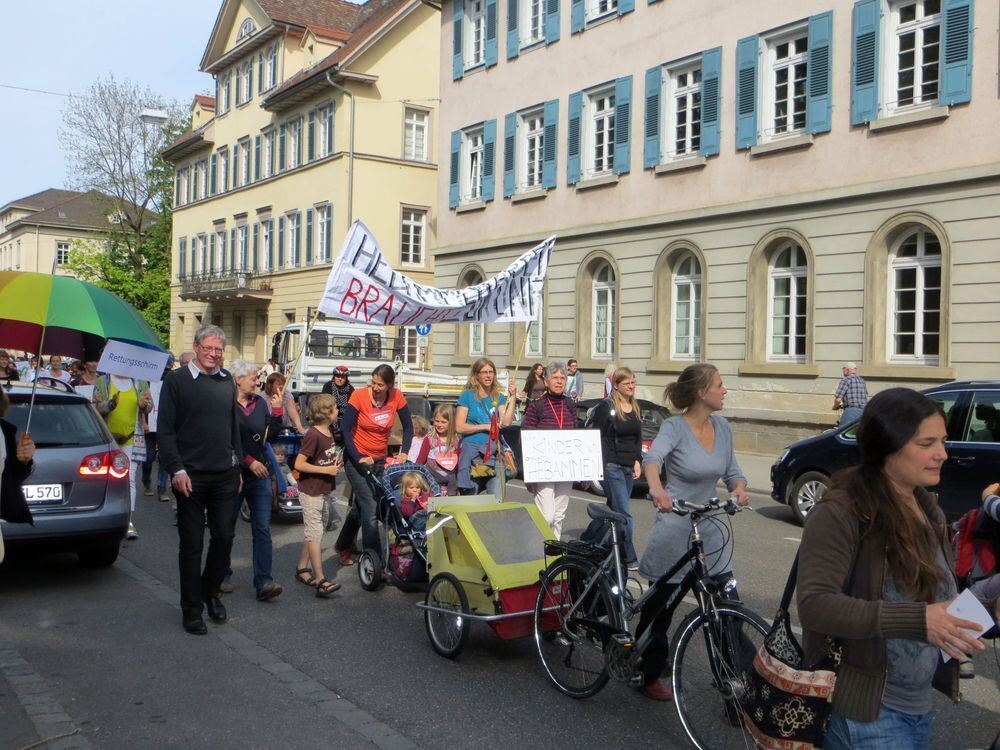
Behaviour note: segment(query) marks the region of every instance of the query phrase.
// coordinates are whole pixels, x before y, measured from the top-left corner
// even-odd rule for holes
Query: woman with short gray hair
[[[522,430],[543,429],[576,429],[576,405],[574,400],[565,393],[567,381],[567,366],[562,362],[551,362],[548,367],[545,393],[527,404],[522,422]],[[568,507],[569,495],[573,482],[549,482],[529,484],[529,491],[535,492],[535,502],[556,538],[560,538],[563,523]]]

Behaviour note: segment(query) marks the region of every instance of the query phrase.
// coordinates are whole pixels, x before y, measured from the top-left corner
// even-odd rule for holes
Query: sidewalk
[[[771,490],[770,468],[778,457],[774,456],[737,452],[736,457],[739,464],[748,479],[749,491],[770,496]]]

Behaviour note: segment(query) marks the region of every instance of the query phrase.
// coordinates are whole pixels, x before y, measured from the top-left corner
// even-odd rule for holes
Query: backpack
[[[1000,524],[984,512],[982,508],[975,508],[965,513],[955,525],[957,532],[953,541],[955,562],[955,571],[963,590],[978,581],[998,573],[997,561],[1000,556]]]

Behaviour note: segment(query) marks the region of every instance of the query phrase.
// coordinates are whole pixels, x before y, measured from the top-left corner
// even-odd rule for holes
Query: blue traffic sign
[[[425,336],[429,334],[431,330],[431,324],[419,324],[414,327],[418,335]]]

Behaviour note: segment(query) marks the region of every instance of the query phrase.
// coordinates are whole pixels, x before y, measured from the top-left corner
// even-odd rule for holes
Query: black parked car
[[[956,381],[922,391],[939,404],[946,416],[948,461],[943,466],[940,485],[932,490],[939,492],[939,503],[950,521],[979,504],[982,489],[989,484],[1000,480],[1000,380],[983,381]],[[857,422],[796,443],[788,447],[771,468],[772,498],[790,506],[800,525],[811,508],[829,486],[831,475],[839,470],[860,463],[860,456],[856,438]]]

